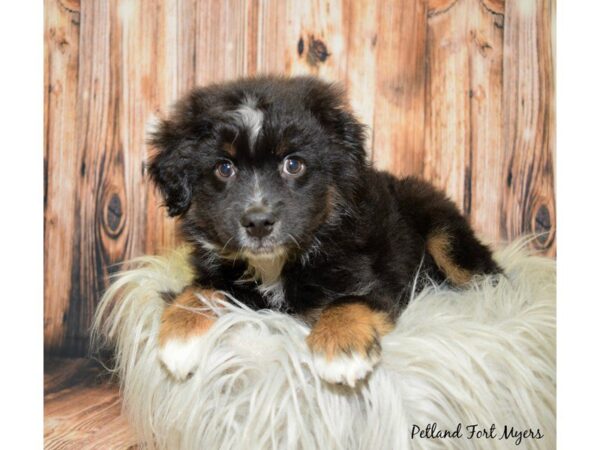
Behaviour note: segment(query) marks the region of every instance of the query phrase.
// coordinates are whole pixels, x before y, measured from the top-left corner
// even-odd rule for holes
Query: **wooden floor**
[[[45,361],[44,386],[44,436],[46,449],[134,449],[138,447],[126,420],[121,414],[121,403],[117,384],[109,378],[99,364],[86,359],[49,359]]]

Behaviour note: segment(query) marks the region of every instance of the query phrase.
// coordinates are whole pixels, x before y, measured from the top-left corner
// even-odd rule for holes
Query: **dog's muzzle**
[[[269,210],[262,208],[251,208],[244,213],[240,221],[241,225],[249,236],[257,238],[263,238],[271,234],[272,231],[277,220],[274,214]]]

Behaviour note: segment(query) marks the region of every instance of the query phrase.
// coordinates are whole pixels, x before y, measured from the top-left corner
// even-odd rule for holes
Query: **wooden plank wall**
[[[554,147],[554,0],[271,0],[46,0],[45,105],[45,343],[48,354],[75,356],[86,354],[91,316],[115,264],[144,253],[153,253],[174,244],[173,223],[168,220],[142,170],[147,151],[143,129],[151,114],[164,112],[178,96],[194,85],[259,73],[314,74],[346,84],[355,112],[372,129],[369,149],[376,166],[399,175],[418,174],[446,190],[490,243],[506,242],[525,233],[546,232],[530,244],[547,255],[555,256]]]

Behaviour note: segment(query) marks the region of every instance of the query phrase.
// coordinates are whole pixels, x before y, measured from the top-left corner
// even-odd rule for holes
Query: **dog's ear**
[[[308,107],[315,117],[319,120],[323,127],[333,133],[338,143],[351,153],[358,162],[364,163],[366,159],[365,141],[366,137],[366,126],[360,123],[353,114],[347,100],[344,88],[336,83],[327,83],[314,78],[308,78],[308,92],[306,96]]]
[[[181,143],[176,134],[175,125],[167,120],[159,120],[153,127],[149,134],[149,144],[156,149],[147,166],[150,177],[160,191],[165,201],[169,216],[178,216],[187,211],[191,203],[192,189],[180,148]]]
[[[191,205],[194,188],[198,181],[203,154],[199,149],[204,141],[211,135],[214,124],[207,111],[214,102],[214,88],[207,88],[194,90],[177,102],[168,118],[156,120],[149,126],[148,135],[148,144],[156,150],[149,160],[147,168],[151,179],[159,189],[164,199],[170,216],[178,216],[184,214]]]
[[[151,179],[160,191],[165,201],[169,216],[178,216],[186,212],[189,208],[192,200],[194,177],[191,167],[193,167],[191,156],[193,152],[193,145],[181,128],[181,125],[177,118],[156,120],[149,131],[149,145],[155,149],[155,153],[151,157],[147,166],[148,172]]]

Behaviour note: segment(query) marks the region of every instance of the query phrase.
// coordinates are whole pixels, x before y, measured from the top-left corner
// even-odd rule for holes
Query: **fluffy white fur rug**
[[[159,292],[181,290],[193,276],[186,264],[187,251],[184,247],[166,257],[144,257],[137,261],[136,269],[121,273],[101,301],[95,325],[95,338],[116,348],[116,372],[120,378],[125,409],[141,440],[150,448],[179,449],[463,449],[510,448],[547,449],[555,447],[555,262],[527,255],[521,241],[495,254],[509,275],[494,286],[486,279],[461,292],[433,287],[417,295],[400,318],[394,331],[382,340],[383,358],[369,378],[354,389],[326,384],[317,377],[305,340],[309,328],[290,317],[273,311],[251,311],[240,306],[212,305],[221,317],[197,347],[197,371],[185,382],[174,381],[157,359],[157,332],[164,303]],[[457,432],[453,437],[439,437],[439,431]],[[419,437],[418,431],[425,433],[429,424],[430,437]],[[472,436],[473,424],[479,424]]]

